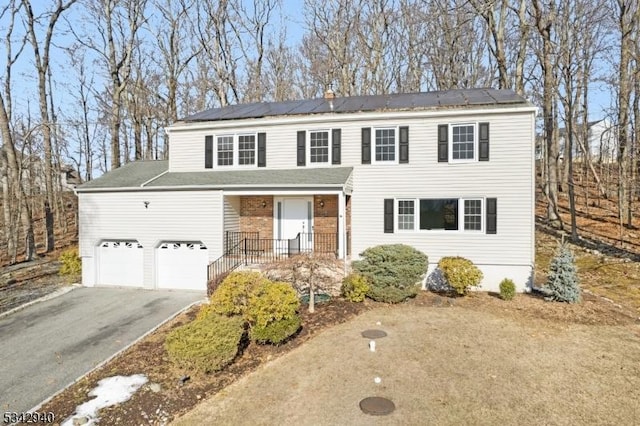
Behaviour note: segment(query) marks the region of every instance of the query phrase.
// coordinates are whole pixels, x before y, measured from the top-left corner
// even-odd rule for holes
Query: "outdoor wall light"
[[[143,201],[145,208],[148,208],[148,205],[151,203],[148,201]]]
[[[266,208],[267,204],[266,201],[263,200],[262,203],[262,208]]]
[[[319,203],[321,208],[324,208],[325,204],[323,200],[319,200],[321,201]]]

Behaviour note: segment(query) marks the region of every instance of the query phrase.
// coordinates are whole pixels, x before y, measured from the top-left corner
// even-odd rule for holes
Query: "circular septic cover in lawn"
[[[391,413],[395,410],[395,404],[391,400],[381,397],[368,397],[360,401],[360,407],[362,411],[366,414],[373,415],[387,415]]]
[[[369,339],[375,339],[385,337],[388,335],[385,331],[376,329],[368,329],[370,330],[366,330],[361,333],[362,337]]]

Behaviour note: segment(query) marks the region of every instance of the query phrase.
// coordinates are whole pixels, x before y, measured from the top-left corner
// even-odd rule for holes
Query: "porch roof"
[[[353,167],[345,167],[274,169],[224,170],[193,172],[168,172],[168,161],[137,161],[110,172],[97,179],[88,182],[76,188],[76,192],[111,191],[203,189],[240,189],[259,188],[263,190],[273,188],[327,188],[351,190],[350,179]]]
[[[333,167],[329,168],[266,169],[193,172],[179,172],[167,173],[148,183],[145,187],[166,187],[195,186],[218,187],[222,189],[231,187],[235,188],[244,187],[260,187],[264,188],[273,187],[344,187],[352,173],[353,167]]]

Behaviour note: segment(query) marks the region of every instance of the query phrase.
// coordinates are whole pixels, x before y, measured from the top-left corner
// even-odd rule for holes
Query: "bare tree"
[[[0,95],[0,133],[3,143],[3,152],[1,165],[6,167],[7,182],[6,189],[3,184],[3,203],[5,222],[5,235],[7,239],[11,263],[15,263],[17,259],[17,238],[19,234],[17,229],[13,229],[10,210],[14,208],[18,210],[24,236],[24,248],[25,260],[33,260],[36,256],[35,238],[31,210],[25,195],[20,172],[20,166],[11,124],[13,108],[12,101],[12,69],[21,54],[26,43],[26,38],[14,40],[14,28],[16,17],[20,8],[16,0],[10,0],[8,4],[0,10],[0,20],[7,17],[8,21],[4,38],[6,55],[6,60],[4,72],[2,76],[3,86]],[[14,54],[13,43],[17,42],[18,49]],[[7,216],[10,220],[6,221]]]
[[[57,0],[52,10],[48,10],[40,16],[35,16],[30,0],[22,0],[23,8],[25,12],[25,23],[29,41],[33,49],[35,66],[38,78],[38,90],[41,121],[40,125],[42,130],[44,145],[44,163],[45,199],[44,208],[47,216],[51,214],[51,208],[56,214],[55,192],[60,189],[53,184],[54,174],[52,156],[53,151],[52,144],[52,128],[54,127],[53,112],[50,108],[48,98],[51,99],[47,84],[50,71],[50,51],[56,25],[62,13],[73,5],[78,0],[69,0],[65,2]],[[47,221],[46,237],[46,252],[52,251],[54,247],[53,221]],[[48,17],[44,39],[40,41],[37,33],[39,22]]]
[[[545,171],[546,179],[544,183],[545,193],[547,200],[547,218],[554,227],[562,228],[562,222],[558,209],[558,174],[559,152],[556,124],[557,120],[555,103],[557,88],[554,59],[555,55],[554,46],[555,27],[557,18],[557,11],[555,2],[550,2],[544,6],[540,0],[533,0],[532,5],[532,12],[537,34],[540,38],[542,46],[537,52],[542,72],[543,92],[542,108],[543,112],[545,151]]]

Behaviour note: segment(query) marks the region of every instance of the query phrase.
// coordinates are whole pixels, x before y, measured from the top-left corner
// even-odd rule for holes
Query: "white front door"
[[[286,240],[293,239],[300,233],[301,235],[300,247],[296,247],[296,249],[312,248],[313,218],[313,197],[288,197],[286,198],[276,198],[275,209],[274,238],[282,241],[279,245],[279,249],[285,249],[288,244]]]

